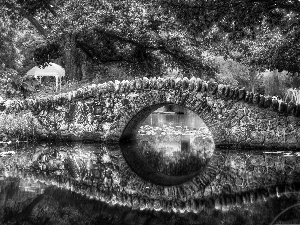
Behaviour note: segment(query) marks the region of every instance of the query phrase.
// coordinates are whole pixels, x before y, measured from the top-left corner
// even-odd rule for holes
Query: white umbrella
[[[58,88],[58,85],[61,90],[61,77],[65,76],[65,70],[61,66],[54,63],[49,63],[49,65],[44,68],[40,68],[37,66],[36,66],[29,70],[26,74],[28,76],[34,76],[35,78],[39,78],[39,79],[41,83],[41,78],[45,76],[54,76],[56,80],[56,92]]]

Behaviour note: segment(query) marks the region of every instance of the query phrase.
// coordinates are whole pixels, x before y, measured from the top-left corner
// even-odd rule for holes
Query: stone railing
[[[33,111],[41,105],[49,105],[54,104],[61,105],[68,101],[72,101],[96,96],[100,93],[126,93],[136,91],[161,90],[170,90],[168,89],[176,90],[180,89],[184,91],[206,93],[206,94],[227,100],[241,101],[246,103],[255,105],[261,108],[266,108],[276,112],[299,117],[300,115],[300,104],[295,104],[291,102],[287,104],[282,100],[278,100],[276,96],[267,96],[247,91],[243,88],[234,88],[228,85],[220,84],[211,81],[207,82],[199,78],[192,77],[190,80],[186,77],[182,78],[149,78],[143,77],[145,78],[138,78],[130,81],[126,80],[120,81],[116,80],[115,82],[110,81],[106,83],[94,84],[70,92],[51,95],[47,97],[32,99],[31,98],[20,101],[15,100],[13,101],[9,100],[1,104],[1,110],[8,110],[6,112],[24,110],[29,110]]]

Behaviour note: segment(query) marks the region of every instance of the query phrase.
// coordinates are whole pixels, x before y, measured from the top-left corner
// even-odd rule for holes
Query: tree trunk
[[[250,80],[251,90],[253,94],[255,92],[256,78],[255,80],[256,76],[256,72],[257,73],[256,69],[251,69],[249,72]]]
[[[274,70],[276,71],[273,71],[273,76],[274,82],[272,86],[273,86],[273,91],[272,95],[278,95],[278,97],[281,93],[280,88],[280,83],[278,75],[279,75],[278,70]]]
[[[64,56],[65,67],[65,71],[66,75],[65,76],[66,80],[74,81],[75,80],[80,80],[82,77],[80,65],[76,62],[76,56],[77,52],[75,38],[75,34],[67,34],[65,37]]]

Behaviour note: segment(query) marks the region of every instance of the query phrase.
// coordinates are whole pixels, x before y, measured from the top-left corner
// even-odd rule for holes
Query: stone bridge
[[[125,80],[91,85],[71,92],[48,96],[47,98],[29,99],[22,101],[8,101],[4,104],[6,113],[29,110],[35,115],[42,127],[38,134],[38,138],[47,138],[77,140],[110,141],[122,141],[134,138],[140,125],[149,114],[160,107],[170,104],[176,104],[184,107],[196,113],[205,123],[210,130],[217,146],[237,145],[243,147],[279,147],[300,148],[300,106],[292,103],[287,104],[275,97],[260,95],[226,85],[209,82],[194,77],[181,79],[163,78],[139,78],[131,81]]]

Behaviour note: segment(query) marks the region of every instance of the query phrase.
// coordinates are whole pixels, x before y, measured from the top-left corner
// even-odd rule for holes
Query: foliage
[[[45,52],[42,54],[36,54],[35,60],[40,63],[45,63],[60,55],[53,52],[60,52],[54,44],[59,41],[61,49],[66,49],[70,48],[65,40],[69,35],[74,36],[76,47],[90,60],[96,63],[115,63],[126,67],[134,73],[141,72],[145,75],[156,75],[163,68],[165,63],[173,66],[177,65],[190,70],[208,70],[209,68],[202,63],[201,52],[192,37],[188,36],[184,26],[177,22],[173,16],[168,14],[160,5],[153,2],[146,3],[143,1],[134,0],[130,1],[108,1],[97,2],[88,0],[83,2],[65,1],[61,2],[57,1],[47,1],[42,5],[33,0],[28,3],[24,1],[11,1],[5,0],[4,4],[10,15],[21,15],[28,19],[44,36],[49,36],[49,42],[46,46],[42,46],[37,52]],[[29,8],[35,9],[28,12]]]
[[[15,78],[19,76],[18,75],[17,71],[16,71],[12,69],[2,69],[1,71],[0,69],[0,74],[1,94],[2,96],[6,96],[8,93],[15,94],[16,90],[12,87],[11,81]]]
[[[163,1],[165,8],[170,8],[178,20],[187,27],[188,33],[194,33],[203,45],[206,45],[208,49],[219,52],[219,54],[234,58],[238,57],[249,65],[281,70],[285,69],[291,72],[299,71],[299,65],[297,57],[299,53],[298,45],[299,41],[297,37],[299,30],[299,23],[300,3],[296,0],[280,0],[270,1],[266,0],[260,1],[233,0],[225,1],[220,0],[210,1],[170,1]],[[287,55],[291,60],[286,60]]]
[[[248,73],[252,88],[257,84],[260,72],[267,68],[272,69],[286,70],[294,73],[299,70],[299,39],[298,41],[300,4],[297,0],[253,1],[240,0],[188,1],[155,0],[147,1],[143,0],[117,1],[108,0],[100,1],[87,0],[83,1],[33,0],[28,1],[16,0],[5,0],[1,3],[1,9],[11,20],[20,22],[25,17],[44,38],[43,45],[38,45],[34,53],[36,62],[43,64],[58,58],[63,58],[62,62],[68,69],[73,67],[69,65],[76,65],[75,69],[69,72],[76,73],[81,70],[85,73],[83,67],[97,64],[122,67],[126,73],[135,76],[140,73],[144,76],[154,76],[165,73],[167,68],[181,69],[186,73],[198,76],[214,76],[215,69],[203,56],[204,52],[232,59],[250,67],[255,72]]]
[[[17,114],[8,114],[1,112],[0,115],[0,134],[6,134],[5,137],[7,136],[10,139],[12,137],[17,140],[21,140],[34,139],[34,137],[38,128],[38,123],[36,119],[32,114],[31,112],[24,112]]]
[[[273,70],[275,71],[266,71],[262,73],[264,82],[265,94],[267,95],[274,96],[278,96],[282,98],[284,93],[286,92],[287,86],[288,85],[287,82],[288,75],[287,71],[278,72],[278,70]]]
[[[14,25],[9,19],[0,17],[0,66],[3,67],[7,67],[15,69],[17,69],[20,63],[20,58],[18,54],[18,50],[16,47],[16,42],[15,44],[14,40],[16,37],[16,32],[14,28]]]
[[[235,61],[231,59],[225,59],[224,57],[220,56],[215,56],[212,54],[207,53],[206,57],[210,59],[213,65],[217,68],[218,72],[216,74],[215,80],[220,83],[226,84],[237,87],[245,87],[247,91],[248,90],[254,92],[256,92],[262,85],[263,81],[261,73],[242,63]]]
[[[284,101],[287,103],[291,102],[295,104],[300,104],[300,90],[295,89],[291,88],[287,89],[287,90],[284,97]]]
[[[39,87],[39,83],[35,78],[31,77],[20,77],[16,71],[12,69],[6,69],[4,70],[0,70],[1,93],[3,96],[10,97],[21,97],[21,96],[25,98],[33,92]]]
[[[62,56],[62,53],[58,43],[48,43],[46,42],[41,45],[33,51],[33,55],[35,59],[35,62],[39,65],[47,66],[49,61],[52,61],[49,59],[56,59]],[[48,60],[45,60],[46,59]]]

